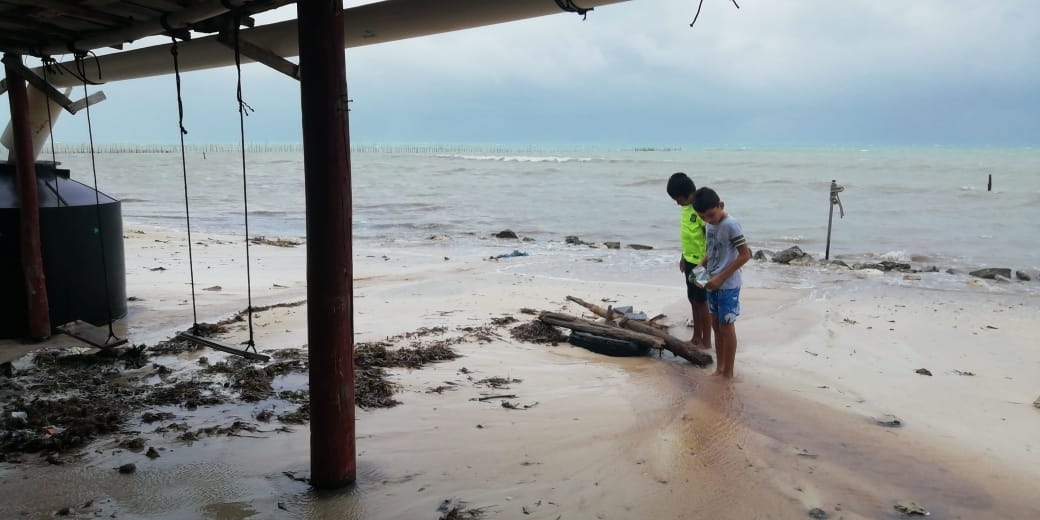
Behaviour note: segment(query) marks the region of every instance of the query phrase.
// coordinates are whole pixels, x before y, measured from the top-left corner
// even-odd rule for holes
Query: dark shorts
[[[685,275],[684,279],[686,282],[688,300],[692,303],[703,303],[707,301],[707,290],[688,281],[689,280],[689,276],[693,269],[697,266],[688,262],[685,265]]]

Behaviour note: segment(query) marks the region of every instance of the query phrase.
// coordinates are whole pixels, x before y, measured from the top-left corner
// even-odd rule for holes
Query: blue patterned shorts
[[[717,317],[720,324],[734,324],[740,313],[739,297],[740,291],[740,287],[732,289],[708,291],[708,302],[709,312]]]

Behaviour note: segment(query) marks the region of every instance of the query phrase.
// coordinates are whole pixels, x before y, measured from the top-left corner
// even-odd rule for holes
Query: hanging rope
[[[47,108],[48,124],[48,136],[52,160],[55,176],[53,188],[45,180],[45,185],[54,193],[57,201],[56,207],[61,207],[62,202],[67,206],[67,202],[61,197],[59,184],[57,176],[57,166],[56,155],[53,132],[53,119],[50,99],[46,104]],[[48,77],[49,70],[55,62],[54,58],[47,57],[42,60],[43,64],[44,82],[49,84]]]
[[[100,247],[103,276],[103,281],[105,288],[106,309],[108,328],[108,336],[106,343],[113,339],[123,341],[115,335],[113,328],[113,320],[111,308],[111,300],[109,292],[109,282],[107,260],[105,250],[100,199],[100,193],[98,189],[95,149],[93,140],[90,104],[87,89],[87,81],[84,79],[83,84],[84,98],[88,100],[85,107],[88,126],[88,134],[95,195],[95,205],[96,227],[93,231],[98,234],[98,242]],[[75,65],[81,79],[86,77],[84,60],[87,54],[79,53],[75,56]],[[100,64],[95,54],[91,52],[98,69],[98,78],[101,78]]]
[[[171,37],[172,43],[170,51],[172,55],[175,75],[176,93],[178,112],[178,120],[182,169],[182,174],[184,194],[184,207],[186,219],[188,251],[192,309],[193,313],[193,334],[200,335],[200,327],[198,321],[194,272],[190,217],[187,173],[184,136],[188,133],[184,126],[184,113],[178,55],[179,53],[178,42],[176,38]]]
[[[693,27],[697,20],[699,16],[703,4],[703,0],[699,0],[698,5],[693,21],[690,23],[690,27]],[[740,7],[735,0],[731,0],[737,9],[740,9]]]
[[[60,208],[63,202],[67,208],[68,204],[62,197],[60,193],[60,187],[57,172],[57,165],[53,131],[53,119],[50,100],[48,98],[47,105],[48,126],[50,150],[55,177],[53,187],[46,180],[43,184],[49,188],[56,197],[56,207]],[[49,84],[49,71],[56,62],[53,58],[47,57],[42,60],[43,65],[44,81]],[[67,284],[64,289],[66,312],[67,316],[71,315],[71,298],[68,296],[72,289]]]
[[[555,2],[561,10],[568,12],[574,12],[583,17],[583,21],[587,19],[587,13],[595,8],[582,8],[578,6],[571,0],[555,0]]]
[[[235,64],[237,77],[236,94],[238,105],[240,128],[240,141],[244,213],[246,260],[247,288],[247,307],[248,329],[249,335],[246,346],[256,352],[254,339],[253,316],[253,309],[251,297],[251,282],[248,204],[244,125],[244,117],[254,110],[243,100],[242,89],[241,58],[239,37],[240,19],[237,15],[235,18],[233,35]]]

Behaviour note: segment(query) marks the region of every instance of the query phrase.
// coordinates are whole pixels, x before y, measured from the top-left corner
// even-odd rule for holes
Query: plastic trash
[[[494,256],[490,258],[495,260],[505,258],[524,256],[528,256],[528,253],[517,250],[514,250],[510,253],[502,254]]]
[[[709,277],[707,271],[704,267],[698,266],[693,268],[687,280],[698,287],[704,287],[708,281]]]

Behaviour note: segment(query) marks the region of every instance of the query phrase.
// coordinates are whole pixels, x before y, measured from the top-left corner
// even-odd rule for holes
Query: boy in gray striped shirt
[[[752,256],[739,222],[724,211],[725,205],[713,189],[701,188],[694,193],[692,206],[706,224],[707,247],[705,256],[701,263],[707,270],[710,278],[704,286],[708,291],[708,305],[715,337],[717,359],[714,375],[732,379],[737,342],[735,323],[740,312],[739,295],[742,282],[740,269]]]

